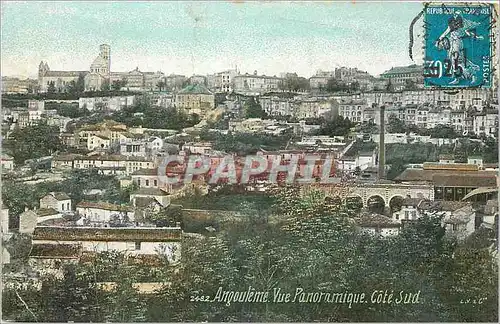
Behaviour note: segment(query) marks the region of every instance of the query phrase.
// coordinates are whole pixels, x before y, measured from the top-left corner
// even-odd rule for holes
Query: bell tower
[[[106,69],[107,71],[108,76],[110,72],[111,59],[110,46],[106,44],[101,44],[100,47],[100,55],[107,63]]]

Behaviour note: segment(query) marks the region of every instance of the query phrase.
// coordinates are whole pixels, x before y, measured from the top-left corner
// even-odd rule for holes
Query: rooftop
[[[132,195],[140,195],[159,196],[167,196],[168,194],[168,193],[160,189],[156,188],[141,188],[131,194]]]
[[[125,212],[129,211],[133,211],[132,207],[128,206],[117,205],[105,202],[93,202],[83,201],[79,203],[78,203],[76,207],[79,208],[90,208],[107,210],[114,211],[121,211]]]
[[[361,216],[361,217],[355,219],[357,225],[361,227],[369,227],[390,228],[399,228],[400,224],[388,217],[383,215],[372,213],[370,214],[366,213],[362,215]]]
[[[115,228],[77,227],[65,227],[37,226],[34,231],[33,236],[33,241],[39,240],[70,241],[129,241],[152,242],[158,242],[181,241],[182,231],[180,227],[165,227],[161,228],[151,227],[129,227]]]
[[[82,249],[79,244],[33,244],[30,253],[29,257],[42,258],[77,258],[80,256]]]
[[[422,73],[423,69],[424,68],[420,65],[409,65],[411,66],[399,67],[394,67],[387,71],[386,71],[380,75],[394,74],[407,73]]]
[[[60,201],[69,200],[71,199],[66,193],[62,192],[51,192],[46,196],[44,197],[50,196],[54,197],[56,200]]]
[[[132,173],[131,175],[136,175],[153,176],[158,176],[158,168],[153,168],[155,169],[140,169]]]
[[[162,206],[162,205],[158,200],[153,197],[136,197],[135,200],[135,206],[139,208],[145,208],[152,205],[158,205]]]
[[[51,77],[61,77],[59,76],[68,77],[78,77],[82,74],[83,75],[85,75],[89,73],[88,71],[47,71],[44,76]]]
[[[209,95],[213,93],[204,86],[199,84],[192,84],[194,85],[189,85],[180,91],[179,90],[179,94],[205,94]]]
[[[61,213],[52,208],[41,208],[37,210],[36,209],[36,213],[38,217],[42,217],[54,215],[60,214]]]
[[[461,181],[471,181],[465,186],[491,187],[490,183],[493,183],[493,186],[496,186],[496,177],[497,173],[494,171],[469,171],[447,170],[426,170],[420,169],[408,168],[395,178],[396,181],[411,182],[418,181],[416,182],[422,181],[431,182],[438,181],[442,184],[449,183],[448,185],[454,182],[451,179],[448,183],[446,178],[453,178],[458,177],[462,179],[457,182]],[[489,183],[486,185],[481,184],[484,182]]]

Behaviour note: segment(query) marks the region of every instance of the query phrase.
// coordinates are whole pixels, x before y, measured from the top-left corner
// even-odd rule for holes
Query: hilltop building
[[[109,45],[105,44],[101,44],[99,48],[99,53],[90,66],[89,71],[56,71],[50,70],[48,63],[43,61],[39,64],[38,77],[39,92],[48,92],[52,84],[57,92],[66,92],[73,82],[77,85],[83,81],[85,91],[92,91],[101,90],[103,86],[110,85],[117,81],[122,82],[121,87],[130,90],[136,90],[140,91],[147,90],[153,90],[157,88],[158,83],[165,75],[161,72],[142,72],[137,68],[128,72],[111,72],[111,49]]]

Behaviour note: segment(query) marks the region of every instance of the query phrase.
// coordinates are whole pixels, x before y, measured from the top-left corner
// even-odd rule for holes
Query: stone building
[[[180,110],[188,114],[196,114],[203,118],[209,111],[214,109],[215,105],[215,97],[213,93],[204,86],[200,84],[196,84],[194,85],[190,85],[186,87],[177,93],[175,99],[175,107]]]
[[[115,81],[123,81],[122,88],[141,91],[148,90],[155,90],[159,82],[163,79],[164,75],[162,72],[142,72],[137,68],[128,72],[111,72],[111,47],[107,44],[101,44],[99,48],[99,53],[90,66],[89,71],[54,71],[50,70],[48,63],[43,61],[39,64],[38,79],[39,92],[48,92],[50,85],[53,84],[57,92],[64,92],[68,90],[73,81],[77,83],[81,77],[83,79],[85,91],[99,91],[106,83],[110,85]]]
[[[381,77],[390,81],[395,91],[399,91],[404,90],[409,83],[413,83],[415,88],[423,88],[423,67],[420,65],[411,65],[404,67],[394,67],[387,71],[381,74]]]

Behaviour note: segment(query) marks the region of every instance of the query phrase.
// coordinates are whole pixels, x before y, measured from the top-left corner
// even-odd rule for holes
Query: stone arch
[[[361,211],[361,210],[364,206],[363,198],[359,195],[356,194],[352,195],[351,195],[345,198],[345,203],[348,208],[351,208],[357,211]]]
[[[324,198],[325,203],[328,205],[341,205],[342,203],[342,199],[338,196],[333,196],[329,195]]]
[[[391,196],[388,201],[391,214],[393,213],[401,210],[402,203],[405,198],[403,195],[399,194],[394,194],[396,195]]]
[[[374,212],[380,214],[384,214],[386,203],[385,199],[381,196],[383,195],[376,194],[369,196],[367,200],[366,207],[370,212]]]

